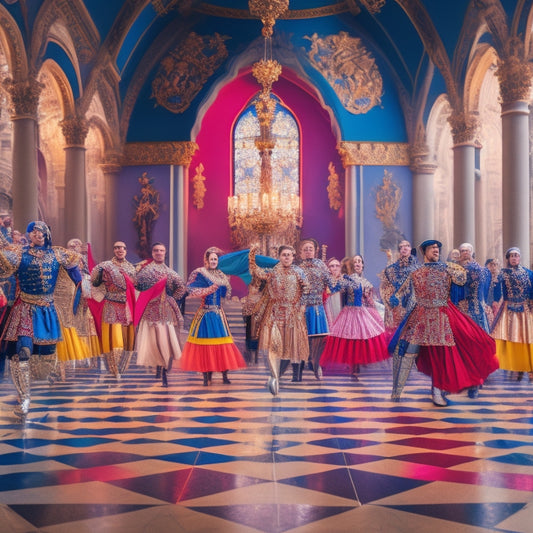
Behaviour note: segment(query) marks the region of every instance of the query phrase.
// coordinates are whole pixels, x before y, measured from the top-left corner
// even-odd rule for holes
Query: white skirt
[[[179,360],[181,356],[181,349],[179,339],[179,329],[170,323],[152,323],[142,320],[139,325],[136,338],[137,364],[143,366],[161,366],[168,367],[171,360]]]

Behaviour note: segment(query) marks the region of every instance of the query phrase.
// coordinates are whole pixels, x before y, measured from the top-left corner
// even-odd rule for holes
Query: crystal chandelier
[[[300,203],[298,195],[275,188],[272,177],[272,167],[271,156],[276,144],[276,139],[272,132],[272,124],[276,107],[276,102],[271,93],[273,83],[277,81],[283,68],[277,61],[272,59],[272,41],[273,27],[277,18],[288,9],[289,0],[249,0],[250,13],[260,18],[263,24],[262,34],[265,42],[263,59],[253,64],[252,73],[262,88],[256,100],[255,107],[261,133],[254,141],[259,154],[261,163],[258,193],[250,192],[240,194],[228,198],[228,214],[229,224],[235,235],[240,235],[238,244],[245,246],[248,240],[255,235],[260,239],[262,253],[269,254],[269,241],[274,234],[280,235],[292,228],[301,227]]]

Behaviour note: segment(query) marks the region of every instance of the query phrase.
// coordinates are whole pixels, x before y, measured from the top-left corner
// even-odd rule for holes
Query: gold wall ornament
[[[320,7],[295,10],[289,9],[278,18],[285,20],[307,20],[311,18],[319,18],[338,15],[345,13],[349,13],[355,16],[359,14],[361,10],[354,0],[342,0],[333,4]],[[193,5],[192,10],[196,12],[220,18],[228,18],[245,20],[255,18],[250,14],[249,10],[217,6],[206,2],[201,2]]]
[[[190,165],[192,158],[198,147],[197,143],[190,141],[182,142],[167,142],[127,143],[124,148],[123,165],[126,166],[151,165],[180,165],[188,167]]]
[[[353,165],[386,166],[408,166],[410,162],[408,147],[408,143],[382,143],[341,141],[337,147],[339,153],[345,168]]]
[[[329,175],[328,176],[328,184],[327,189],[329,201],[330,208],[337,211],[341,208],[342,204],[342,198],[341,194],[340,189],[339,177],[336,171],[335,165],[331,161],[328,166]]]
[[[229,37],[216,33],[211,36],[200,36],[192,31],[181,44],[173,50],[161,61],[159,70],[152,83],[152,93],[151,98],[155,98],[157,104],[174,113],[183,113],[190,105],[195,96],[199,93],[208,79],[227,57],[229,53],[224,43]]]
[[[196,173],[193,179],[193,205],[198,209],[202,209],[204,206],[204,199],[206,191],[206,187],[204,183],[206,178],[203,174],[204,168],[203,164],[199,162],[199,164],[195,169]]]
[[[375,207],[376,217],[381,221],[383,228],[383,233],[380,239],[380,248],[384,251],[396,249],[399,242],[405,238],[398,226],[398,212],[402,195],[402,191],[398,184],[393,181],[393,174],[385,168],[381,186],[376,189],[376,198]]]
[[[84,146],[87,135],[89,131],[89,125],[87,121],[84,117],[74,116],[66,118],[59,123],[66,141],[66,146]]]
[[[12,111],[17,118],[37,118],[37,114],[40,95],[45,86],[33,78],[18,82],[13,81],[11,78],[6,78],[3,83],[5,88],[9,95]]]
[[[160,205],[160,193],[153,186],[154,178],[148,176],[147,172],[143,172],[138,181],[141,186],[141,192],[133,197],[133,204],[135,211],[132,221],[137,232],[138,238],[136,245],[136,250],[142,260],[151,257],[152,233],[155,222],[159,217]]]
[[[385,0],[360,0],[360,1],[368,11],[372,14],[376,14],[380,12],[382,8],[385,4]]]
[[[289,6],[289,0],[249,0],[248,4],[250,13],[251,15],[260,19],[263,23],[262,34],[265,38],[273,36],[273,28],[275,21],[287,11]]]
[[[311,64],[323,75],[337,95],[345,109],[353,114],[359,114],[366,113],[375,106],[380,104],[383,93],[383,80],[373,57],[362,44],[361,39],[352,37],[346,32],[341,32],[337,35],[331,35],[320,39],[316,33],[311,36],[303,36],[311,42],[311,48],[308,52],[308,57]]]

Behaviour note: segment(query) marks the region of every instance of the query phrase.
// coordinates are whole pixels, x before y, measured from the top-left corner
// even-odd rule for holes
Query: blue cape
[[[248,285],[252,279],[249,269],[249,265],[248,258],[249,250],[245,249],[220,256],[218,267],[221,271],[228,275],[234,275],[239,277]],[[260,255],[256,255],[256,264],[262,268],[271,268],[277,264],[279,260],[271,257]]]

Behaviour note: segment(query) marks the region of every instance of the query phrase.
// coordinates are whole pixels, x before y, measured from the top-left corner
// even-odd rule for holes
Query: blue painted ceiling
[[[304,37],[316,33],[323,36],[344,31],[363,38],[366,46],[375,56],[381,71],[399,94],[408,94],[413,100],[419,90],[428,64],[428,47],[441,46],[449,64],[453,63],[467,12],[476,5],[476,0],[386,0],[377,12],[373,13],[366,6],[373,0],[290,0],[288,13],[277,21],[274,30],[275,35],[287,35],[294,47],[301,50],[305,43]],[[98,33],[100,49],[111,39],[119,43],[112,56],[119,76],[118,93],[124,99],[138,72],[138,67],[147,56],[155,54],[164,55],[163,45],[169,51],[178,45],[181,37],[192,31],[201,35],[217,31],[231,38],[225,42],[231,56],[226,63],[208,82],[214,86],[229,67],[232,58],[237,57],[260,35],[261,22],[249,15],[248,0],[68,0],[87,12]],[[2,0],[1,5],[6,8],[17,22],[28,44],[31,39],[33,25],[38,17],[39,11],[49,5],[51,1],[25,0]],[[306,73],[312,83],[319,87],[324,86],[324,78],[315,70],[307,67]],[[510,13],[517,8],[517,1],[504,0],[500,5]],[[73,87],[79,86],[72,69],[65,68]],[[81,69],[82,84],[91,74],[90,65]],[[335,110],[334,95],[325,95],[332,100],[327,104]],[[140,92],[147,95],[149,80]],[[57,58],[61,55],[52,47],[48,48]],[[194,105],[201,104],[201,94]],[[212,89],[206,87],[203,96]]]

